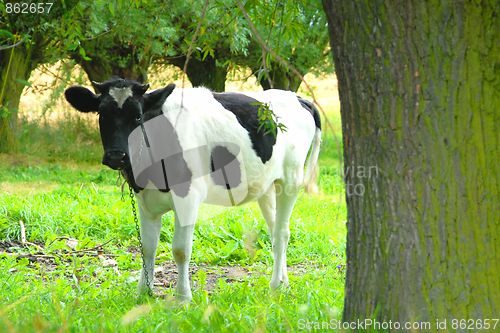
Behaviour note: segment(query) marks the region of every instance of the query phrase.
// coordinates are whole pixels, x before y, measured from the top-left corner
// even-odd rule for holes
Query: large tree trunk
[[[17,125],[18,109],[22,92],[25,86],[23,82],[29,79],[32,68],[32,49],[29,44],[23,43],[13,48],[0,51],[0,152],[4,152],[11,151],[16,149],[16,144],[15,133]]]
[[[221,92],[225,91],[225,83],[228,70],[227,66],[218,64],[216,63],[216,59],[208,55],[203,61],[193,57],[190,58],[188,64],[186,74],[194,87],[203,86],[217,92]],[[180,57],[176,57],[165,60],[169,63],[183,70],[186,59],[184,55]]]
[[[350,321],[359,318],[400,321],[425,320],[448,319],[448,330],[453,330],[451,319],[478,319],[497,318],[500,313],[500,248],[498,134],[500,102],[499,26],[500,1],[414,1],[402,2],[364,0],[360,1],[322,0],[328,17],[331,42],[339,83],[343,132],[348,214],[347,263],[344,320]]]
[[[301,83],[301,79],[295,75],[292,71],[286,68],[278,63],[272,63],[270,68],[268,70],[268,74],[259,75],[260,68],[254,68],[254,72],[257,73],[256,76],[257,79],[264,90],[273,89],[278,89],[287,90],[295,92],[299,89]]]

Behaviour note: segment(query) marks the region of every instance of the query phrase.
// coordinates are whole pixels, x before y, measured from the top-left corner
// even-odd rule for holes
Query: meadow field
[[[330,124],[325,126],[320,160],[319,193],[315,195],[301,193],[290,222],[291,236],[288,253],[290,287],[273,293],[269,288],[272,265],[271,245],[267,228],[256,203],[228,209],[208,206],[203,207],[196,226],[191,268],[193,287],[193,301],[189,304],[178,304],[172,296],[176,274],[171,251],[173,232],[173,214],[164,215],[155,274],[155,297],[137,298],[136,289],[141,262],[136,228],[133,221],[127,187],[123,191],[117,172],[100,165],[102,151],[95,115],[80,116],[61,100],[48,102],[49,89],[42,93],[27,89],[21,104],[19,145],[17,153],[0,154],[0,332],[176,332],[270,332],[303,330],[311,322],[324,322],[341,318],[344,297],[346,213],[342,175],[341,134],[336,82],[333,76],[319,77],[307,76],[308,80],[325,112],[323,121]],[[241,83],[236,76],[225,90],[258,89],[253,82]],[[34,85],[45,80],[40,72]],[[299,94],[311,97],[303,87]],[[158,87],[164,82],[159,80],[152,85]]]

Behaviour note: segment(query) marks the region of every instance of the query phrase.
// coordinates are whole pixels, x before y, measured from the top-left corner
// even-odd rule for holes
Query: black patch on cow
[[[142,185],[145,187],[149,180],[152,182],[156,188],[162,192],[169,192],[171,189],[178,197],[185,197],[189,192],[192,174],[185,161],[181,153],[179,153],[160,160],[154,163],[139,174],[136,181],[137,183]],[[168,174],[170,177],[167,176],[167,167],[168,169]]]
[[[184,158],[184,154],[176,132],[169,120],[161,113],[160,115],[148,120],[161,122],[162,131],[160,135],[152,136],[159,133],[144,133],[147,137],[147,141],[154,140],[160,140],[168,147],[167,152],[167,156],[161,156],[162,158],[156,161],[138,174],[135,178],[136,182],[139,187],[145,188],[150,180],[156,188],[163,192],[169,192],[171,189],[178,197],[184,197],[188,195],[191,183],[192,176],[192,172],[189,168]]]
[[[319,112],[312,102],[306,100],[299,96],[297,96],[298,100],[304,109],[305,109],[310,112],[310,113],[313,117],[315,124],[316,128],[321,130],[321,121]]]
[[[133,175],[132,169],[130,166],[130,165],[119,171],[123,174],[122,175],[130,186],[135,191],[133,192],[138,193],[144,189],[144,188],[139,186],[136,182]]]
[[[215,184],[218,185],[223,186],[227,189],[235,188],[241,184],[241,174],[240,163],[237,159],[235,155],[230,152],[226,147],[221,146],[217,146],[213,148],[211,155],[211,176]]]
[[[233,113],[236,117],[241,126],[245,128],[248,132],[252,143],[252,146],[258,157],[265,163],[271,158],[274,144],[276,143],[276,138],[277,132],[273,133],[265,133],[265,129],[259,130],[258,112],[260,103],[255,99],[239,93],[213,93],[214,98],[226,109]]]
[[[158,89],[150,93],[144,95],[144,112],[149,113],[149,112],[158,110],[162,111],[162,107],[165,102],[167,98],[172,92],[175,88],[175,84],[170,84],[163,89]]]

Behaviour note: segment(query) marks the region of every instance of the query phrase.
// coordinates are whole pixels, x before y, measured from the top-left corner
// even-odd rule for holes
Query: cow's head
[[[102,163],[116,170],[129,169],[130,165],[128,143],[128,138],[131,132],[144,121],[161,112],[162,106],[175,87],[173,83],[164,88],[145,94],[150,85],[117,78],[101,83],[92,82],[95,89],[99,94],[95,94],[85,87],[75,86],[68,88],[65,92],[66,99],[74,108],[81,112],[97,112],[99,116],[99,124],[104,153]]]

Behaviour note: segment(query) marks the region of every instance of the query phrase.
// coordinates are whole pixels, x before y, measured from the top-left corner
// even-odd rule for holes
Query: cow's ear
[[[138,95],[143,96],[145,93],[149,88],[149,84],[134,84],[132,87],[132,89],[136,95],[137,93]]]
[[[68,102],[76,109],[81,112],[97,112],[99,104],[99,97],[93,93],[88,89],[80,86],[74,86],[66,89],[65,93],[65,97]]]
[[[168,96],[171,94],[175,87],[175,84],[170,84],[164,88],[156,90],[148,94],[144,95],[144,111],[147,112],[148,110],[152,110],[161,108]]]
[[[93,86],[95,91],[99,94],[102,94],[108,91],[105,90],[107,90],[104,84],[95,81],[91,81],[92,85]]]

